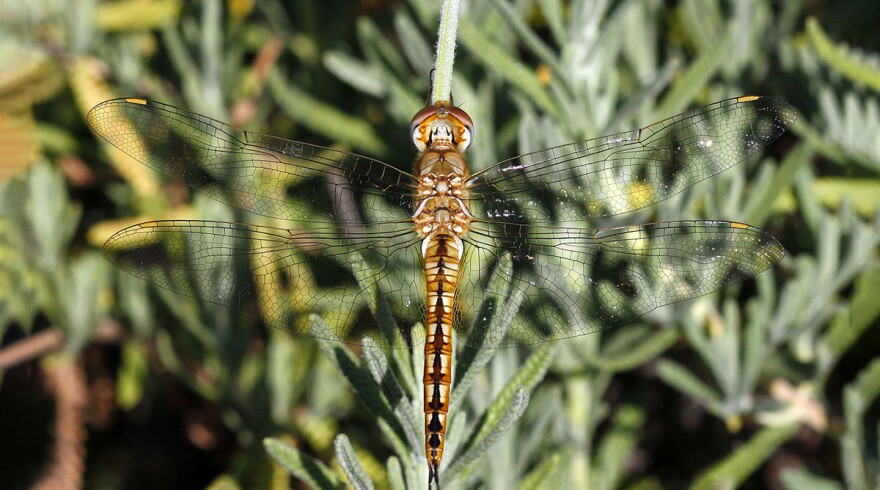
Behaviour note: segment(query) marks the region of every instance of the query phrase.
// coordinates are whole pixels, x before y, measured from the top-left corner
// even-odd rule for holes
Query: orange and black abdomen
[[[429,237],[424,259],[427,289],[427,315],[426,320],[427,338],[425,346],[425,365],[423,381],[424,388],[426,435],[426,455],[433,478],[436,482],[436,471],[442,457],[446,430],[446,421],[452,376],[452,330],[455,290],[458,278],[459,266],[462,254],[461,241],[452,236],[439,235]]]

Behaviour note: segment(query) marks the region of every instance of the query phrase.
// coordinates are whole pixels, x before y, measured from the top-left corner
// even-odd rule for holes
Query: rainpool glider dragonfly
[[[107,100],[91,110],[87,120],[96,133],[127,154],[160,173],[182,181],[214,199],[252,214],[261,224],[195,220],[148,221],[119,231],[104,244],[104,256],[119,268],[172,291],[262,317],[268,325],[300,334],[358,344],[368,335],[385,348],[424,346],[425,447],[430,483],[439,481],[438,470],[443,453],[453,365],[453,337],[467,344],[495,347],[529,344],[583,335],[631,321],[658,307],[704,295],[761,273],[782,259],[784,249],[770,234],[744,223],[724,221],[673,221],[605,228],[589,228],[593,220],[626,213],[660,202],[746,159],[780,137],[797,118],[793,107],[773,97],[745,96],[717,102],[638,129],[521,155],[471,173],[463,154],[474,137],[474,123],[462,109],[441,101],[422,109],[412,120],[410,135],[420,154],[411,174],[369,157],[243,130],[173,106],[137,98]],[[502,260],[507,264],[503,278],[509,292],[521,295],[518,320],[501,335],[474,321],[489,275]],[[393,337],[378,331],[368,312],[376,297],[389,304],[399,328]],[[321,315],[323,328],[316,328],[310,314]]]

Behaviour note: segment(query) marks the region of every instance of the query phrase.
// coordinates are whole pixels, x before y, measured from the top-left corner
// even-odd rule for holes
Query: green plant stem
[[[457,30],[460,8],[460,0],[443,0],[441,7],[441,14],[435,58],[435,68],[432,80],[432,92],[431,101],[436,102],[442,100],[451,101],[451,89]]]

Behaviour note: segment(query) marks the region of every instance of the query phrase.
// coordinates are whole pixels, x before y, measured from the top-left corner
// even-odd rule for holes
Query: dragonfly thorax
[[[421,196],[425,198],[433,196],[445,196],[460,197],[464,194],[463,181],[462,177],[456,174],[440,175],[431,173],[421,178],[419,187]]]
[[[468,230],[473,216],[467,206],[469,196],[467,186],[468,166],[461,153],[453,149],[446,150],[427,149],[421,154],[415,169],[419,177],[417,193],[418,198],[416,211],[413,215],[416,231],[423,239],[443,235],[450,237],[461,238]]]
[[[418,195],[421,199],[413,216],[416,231],[424,241],[423,249],[428,242],[437,237],[442,236],[453,238],[460,243],[460,240],[469,229],[473,217],[466,204],[468,194],[463,176],[457,173],[437,174],[433,172],[422,175],[419,181]],[[424,163],[425,157],[431,158],[430,152],[424,152],[418,166]],[[459,161],[466,168],[463,158]]]
[[[424,179],[439,180],[440,176],[448,176],[451,184],[453,176],[458,176],[463,181],[469,174],[469,170],[468,165],[461,153],[452,149],[447,150],[427,149],[421,153],[415,168],[415,172],[419,177],[421,186],[434,184]]]

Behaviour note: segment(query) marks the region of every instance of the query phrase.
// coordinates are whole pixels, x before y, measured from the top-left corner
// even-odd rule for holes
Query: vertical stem
[[[441,7],[441,14],[435,58],[435,70],[433,75],[431,99],[432,103],[442,100],[451,101],[451,88],[457,29],[460,10],[460,0],[443,0]]]
[[[222,24],[223,20],[222,5],[219,0],[209,0],[202,3],[201,38],[202,62],[203,103],[212,110],[211,114],[225,114],[221,85],[223,57],[222,34]]]

